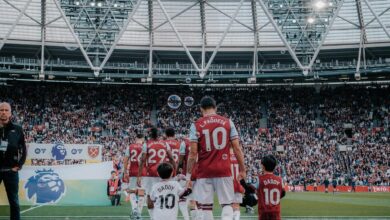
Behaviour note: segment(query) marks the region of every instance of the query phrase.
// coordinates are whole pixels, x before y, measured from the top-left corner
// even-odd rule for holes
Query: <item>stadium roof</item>
[[[255,76],[268,72],[264,65],[273,65],[280,72],[290,69],[301,74],[315,76],[316,72],[322,72],[319,64],[338,66],[341,61],[347,60],[353,67],[351,73],[360,72],[363,61],[366,68],[366,56],[374,63],[379,60],[385,64],[386,58],[390,58],[390,1],[385,0],[206,0],[29,0],[0,0],[0,57],[6,58],[12,56],[39,60],[40,48],[44,42],[46,54],[42,53],[45,58],[83,61],[90,70],[95,70],[96,75],[107,70],[107,63],[126,61],[145,65],[142,75],[151,76],[162,69],[162,64],[189,64],[188,68],[179,67],[184,72],[197,72],[203,77],[216,69],[217,64],[247,65],[246,75]],[[220,71],[239,72],[223,66]],[[285,64],[289,66],[284,69],[279,66]],[[150,63],[149,52],[153,55]],[[360,47],[362,55],[358,58]],[[104,30],[105,25],[110,28]],[[43,64],[44,70],[47,65]]]

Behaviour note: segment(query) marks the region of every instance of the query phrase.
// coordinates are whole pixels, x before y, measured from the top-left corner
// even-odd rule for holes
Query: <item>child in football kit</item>
[[[263,170],[263,175],[259,175],[258,200],[258,206],[259,220],[281,220],[280,205],[280,199],[285,196],[285,192],[283,184],[281,177],[277,176],[273,174],[275,168],[277,164],[276,158],[272,155],[267,155],[261,159],[261,162]]]
[[[192,188],[184,189],[182,188],[178,181],[175,181],[171,179],[174,170],[172,165],[168,163],[162,163],[158,166],[157,171],[159,175],[162,180],[159,182],[153,185],[150,195],[150,198],[148,198],[148,205],[151,209],[153,206],[153,219],[166,220],[173,220],[177,219],[178,214],[179,202],[180,198],[184,197],[188,195],[192,192]]]

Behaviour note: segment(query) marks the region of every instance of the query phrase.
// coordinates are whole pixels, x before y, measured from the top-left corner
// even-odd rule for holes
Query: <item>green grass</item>
[[[312,216],[312,219],[317,219],[323,216],[329,219],[342,216],[359,216],[364,219],[368,217],[380,216],[384,216],[390,219],[390,193],[341,193],[333,195],[332,193],[327,194],[323,193],[306,192],[304,193],[288,193],[286,197],[282,200],[282,216],[285,218],[291,217]],[[127,203],[119,207],[97,207],[67,206],[63,207],[55,206],[43,206],[27,212],[21,215],[30,219],[34,216],[48,216],[43,219],[80,219],[80,217],[71,217],[74,216],[102,216],[100,219],[110,219],[110,217],[102,217],[105,216],[128,216],[130,208]],[[9,214],[9,208],[6,206],[0,206],[0,219],[6,219]],[[256,219],[257,210],[254,215],[246,214],[242,208],[242,215],[246,219]],[[214,215],[219,217],[221,210],[219,206],[215,204],[214,211]],[[68,218],[64,217],[60,218],[48,217],[50,216],[68,216]],[[143,215],[147,216],[147,211],[145,207]],[[22,211],[31,207],[23,206]],[[96,217],[88,219],[99,219]]]

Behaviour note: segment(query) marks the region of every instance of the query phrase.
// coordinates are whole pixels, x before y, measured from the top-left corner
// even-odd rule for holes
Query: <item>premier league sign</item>
[[[86,160],[87,163],[101,162],[102,155],[101,154],[102,150],[102,145],[88,144],[65,144],[61,143],[49,144],[43,144],[29,143],[28,146],[28,159],[47,159],[52,160],[63,161],[68,159],[79,160]]]

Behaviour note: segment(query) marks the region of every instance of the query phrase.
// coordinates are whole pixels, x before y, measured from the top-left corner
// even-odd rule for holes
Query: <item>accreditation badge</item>
[[[6,140],[0,140],[1,141],[0,146],[0,151],[4,151],[3,152],[7,151],[8,143],[8,141]]]

